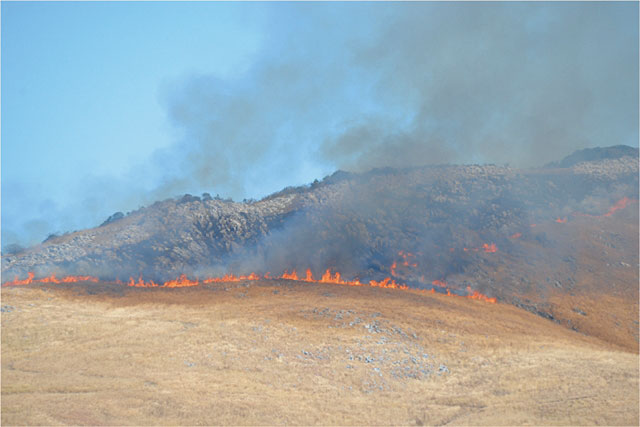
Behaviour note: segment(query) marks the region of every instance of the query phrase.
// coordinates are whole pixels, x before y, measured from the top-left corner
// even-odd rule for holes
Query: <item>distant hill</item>
[[[638,158],[639,154],[639,150],[636,148],[624,145],[615,145],[617,146],[588,148],[577,151],[557,162],[552,162],[544,166],[546,168],[567,168],[583,162],[590,162],[608,159],[615,159],[627,156]]]

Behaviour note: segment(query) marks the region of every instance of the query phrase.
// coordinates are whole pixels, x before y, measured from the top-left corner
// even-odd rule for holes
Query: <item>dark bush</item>
[[[125,215],[121,212],[117,212],[107,218],[100,226],[103,226],[115,221],[122,219]]]

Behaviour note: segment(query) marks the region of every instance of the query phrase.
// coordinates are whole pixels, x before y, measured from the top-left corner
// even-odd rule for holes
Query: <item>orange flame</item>
[[[319,280],[314,279],[311,270],[307,268],[305,278],[299,278],[295,270],[290,273],[286,271],[280,276],[272,277],[267,273],[262,277],[255,273],[237,276],[230,274],[219,277],[206,278],[201,282],[197,279],[193,280],[188,279],[186,275],[182,274],[177,279],[166,281],[160,284],[152,280],[144,280],[141,275],[137,280],[131,277],[126,285],[132,287],[155,288],[161,287],[170,288],[197,286],[201,283],[235,282],[247,280],[274,279],[282,279],[318,283],[335,284],[351,286],[365,286],[390,289],[411,290],[406,284],[399,283],[389,277],[379,281],[371,280],[367,283],[362,283],[358,279],[344,280],[339,272],[332,273],[330,269],[326,270]],[[34,283],[70,283],[87,281],[98,282],[99,278],[91,276],[68,276],[58,279],[54,274],[40,279],[34,279],[35,274],[29,271],[27,279],[20,280],[16,277],[13,281],[3,284],[3,286],[28,285]],[[496,303],[496,298],[491,298],[472,290],[468,287],[469,294],[465,297],[492,303]],[[432,284],[446,289],[446,296],[461,296],[452,293],[446,282],[442,280],[434,280]],[[414,289],[414,291],[435,294],[435,288],[428,290],[422,290]],[[125,285],[122,281],[116,278],[115,283]]]
[[[482,247],[483,251],[487,253],[496,253],[497,251],[497,247],[494,242],[490,244],[484,243]]]
[[[467,290],[469,293],[466,297],[471,299],[480,300],[491,303],[496,303],[497,301],[496,297],[491,298],[476,291],[471,289],[468,285]]]
[[[414,254],[409,252],[405,252],[401,250],[401,251],[398,252],[398,255],[402,257],[403,261],[402,265],[406,267],[417,267],[417,263],[413,262],[409,262],[409,258],[415,258]]]
[[[565,217],[563,218],[558,218],[554,221],[557,223],[567,223],[567,218]]]
[[[385,279],[379,282],[372,280],[369,282],[369,286],[376,287],[393,289],[397,289],[408,290],[408,286],[401,284],[396,283],[393,279],[389,278],[385,278]]]
[[[17,276],[16,275],[13,281],[3,284],[3,286],[27,285],[33,283],[34,273],[29,271],[27,279],[19,280]]]
[[[446,282],[441,280],[440,280],[437,279],[432,281],[432,285],[434,285],[440,287],[444,287],[446,288],[448,286]]]
[[[310,269],[308,269],[307,268],[306,273],[305,281],[312,282],[314,281],[312,273]]]
[[[402,258],[400,266],[405,267],[403,270],[405,271],[410,267],[416,268],[419,265],[415,262],[409,260],[416,257],[413,253],[400,250],[397,254]],[[398,261],[394,260],[391,266],[390,265],[390,270],[391,276],[399,276],[397,269],[398,269]],[[400,272],[400,276],[404,273]],[[453,251],[453,248],[450,250]]]
[[[236,282],[248,280],[259,280],[260,276],[255,273],[250,273],[252,274],[246,275],[236,276],[232,274],[226,274],[221,277],[207,278],[202,281],[206,284],[211,283],[232,282]],[[183,282],[186,283],[182,286],[196,286],[192,284],[187,284],[192,282]],[[264,277],[266,279],[270,279],[269,273],[266,273]]]
[[[348,284],[342,280],[341,277],[341,273],[337,272],[333,275],[331,274],[331,270],[327,269],[319,281],[321,283],[345,284]]]
[[[158,284],[151,280],[147,282],[146,283],[140,275],[138,282],[135,282],[133,278],[129,278],[128,286],[133,287],[156,287],[160,286]]]
[[[481,247],[471,248],[464,247],[463,250],[465,252],[473,251],[474,252],[478,252],[481,250],[486,253],[496,253],[498,249],[497,250],[497,245],[494,243],[483,243]],[[453,252],[453,250],[450,251]]]
[[[522,233],[518,232],[510,236],[511,239],[517,239],[521,237],[522,237]]]
[[[609,217],[613,215],[616,211],[623,209],[631,202],[631,198],[625,197],[623,198],[617,202],[610,208],[608,212],[603,215],[605,217]]]
[[[182,287],[187,287],[196,286],[200,283],[199,282],[198,280],[192,281],[188,279],[187,278],[185,274],[182,274],[178,279],[172,280],[165,282],[164,281],[163,287],[173,288]]]
[[[299,280],[296,270],[294,268],[291,273],[287,273],[286,269],[285,271],[281,277],[282,279],[295,280],[295,281]]]
[[[64,283],[70,283],[90,281],[91,282],[97,282],[100,280],[96,277],[90,276],[66,276],[60,279],[56,278],[55,274],[42,278],[38,279],[34,279],[35,275],[33,272],[28,272],[28,276],[26,279],[20,280],[17,277],[12,281],[4,283],[2,286],[11,286],[26,285],[34,283],[53,283],[57,284]]]

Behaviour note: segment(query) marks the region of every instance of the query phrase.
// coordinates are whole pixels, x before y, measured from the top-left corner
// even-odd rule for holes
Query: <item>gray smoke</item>
[[[405,126],[393,126],[384,116],[368,118],[348,127],[342,135],[328,141],[323,150],[328,156],[340,159],[352,168],[379,166],[400,166],[439,162],[510,162],[519,166],[538,165],[582,147],[620,143],[638,144],[638,39],[637,6],[598,4],[464,4],[422,4],[408,6],[394,15],[390,25],[384,27],[377,38],[359,52],[358,64],[365,69],[379,70],[375,90],[388,106],[400,104],[409,120]]]
[[[402,4],[296,5],[274,5],[271,37],[265,41],[266,50],[255,66],[231,82],[204,75],[195,77],[173,89],[168,99],[172,121],[185,133],[178,152],[183,153],[183,169],[190,168],[194,184],[224,189],[231,194],[250,194],[256,180],[275,175],[279,177],[266,184],[273,188],[297,182],[302,170],[314,162],[323,172],[336,168],[359,170],[387,166],[399,167],[443,163],[509,163],[515,166],[537,166],[584,147],[617,144],[638,145],[638,4],[591,3],[406,3]]]
[[[561,158],[579,148],[623,144],[638,146],[638,3],[423,3],[277,3],[268,5],[269,16],[258,56],[246,59],[250,66],[228,79],[201,73],[169,82],[162,90],[169,120],[178,132],[175,145],[159,151],[121,180],[104,177],[84,178],[74,191],[80,195],[75,206],[58,207],[27,217],[19,224],[3,223],[3,244],[18,242],[36,243],[50,233],[97,225],[116,210],[125,211],[182,193],[200,194],[204,191],[238,200],[247,197],[258,198],[289,185],[299,185],[341,169],[358,171],[387,166],[400,167],[445,163],[509,163],[513,166],[537,166]]]

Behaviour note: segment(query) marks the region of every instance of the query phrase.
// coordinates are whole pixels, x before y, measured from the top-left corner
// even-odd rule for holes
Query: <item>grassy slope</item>
[[[2,424],[447,424],[638,424],[638,354],[573,331],[509,305],[493,305],[465,299],[400,291],[285,282],[256,282],[195,289],[103,291],[90,295],[80,285],[69,289],[2,288],[2,303],[14,308],[2,314]]]

